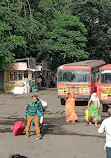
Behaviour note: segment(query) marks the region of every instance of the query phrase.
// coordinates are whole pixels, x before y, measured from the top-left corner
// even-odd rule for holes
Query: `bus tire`
[[[107,104],[103,104],[103,112],[107,112],[108,110],[108,105]]]
[[[61,98],[61,105],[65,105],[65,99]]]

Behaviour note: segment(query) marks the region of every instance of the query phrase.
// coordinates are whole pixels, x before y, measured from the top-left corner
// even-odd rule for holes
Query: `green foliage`
[[[40,37],[43,33],[45,29],[45,26],[44,26],[37,21],[37,20],[33,18],[31,10],[29,7],[30,5],[28,0],[27,1],[17,0],[2,0],[2,2],[0,2],[0,68],[5,68],[7,64],[8,63],[14,60],[14,56],[16,58],[20,58],[28,56],[31,56],[31,52],[33,57],[33,52],[35,52],[35,48],[31,47],[31,46],[37,42],[37,37],[39,40],[39,35]]]
[[[45,38],[44,43],[45,51],[49,53],[50,57],[52,57],[52,60],[55,59],[54,55],[60,59],[58,66],[61,62],[61,64],[68,62],[72,62],[71,61],[84,59],[88,57],[88,53],[84,51],[86,40],[87,42],[85,35],[87,32],[83,25],[79,20],[78,18],[69,14],[57,12],[55,12],[54,18],[50,23],[50,30],[52,31],[48,31],[46,35],[46,40]],[[53,63],[54,65],[54,62]]]
[[[36,56],[37,61],[41,61],[45,58],[53,63],[52,65],[55,70],[57,66],[63,63],[69,62],[73,62],[75,60],[80,60],[84,59],[88,57],[88,53],[84,51],[84,49],[86,45],[86,41],[87,41],[85,36],[87,32],[83,25],[79,20],[79,19],[75,17],[70,15],[70,7],[68,10],[68,3],[72,1],[70,0],[59,0],[61,1],[53,0],[46,0],[36,1],[30,0],[31,8],[33,8],[32,11],[34,20],[36,19],[41,26],[41,30],[40,28],[38,33],[34,30],[35,36],[31,36],[31,38],[28,37],[28,51],[31,51],[26,55],[32,54],[30,55],[34,57]]]
[[[24,30],[25,24],[25,20],[17,14],[17,12],[12,11],[9,5],[9,1],[7,1],[3,0],[0,4],[0,68],[5,68],[7,64],[14,60],[14,49],[18,47],[18,46],[26,48],[26,42],[23,36],[20,35],[26,31]]]
[[[62,0],[1,0],[0,3],[0,68],[5,68],[5,66],[16,58],[31,57],[29,56],[35,57],[38,62],[46,58],[52,62],[52,69],[56,68],[60,64],[76,61],[83,60],[87,58],[94,59],[104,59],[109,63],[111,60],[111,49],[110,45],[111,41],[111,30],[110,32],[111,24],[111,1],[109,0]]]
[[[80,20],[84,23],[86,28],[88,31],[87,37],[88,41],[87,44],[87,50],[88,50],[90,54],[90,58],[93,59],[93,58],[102,59],[102,58],[108,62],[108,63],[111,62],[111,49],[110,45],[111,41],[111,33],[108,33],[109,28],[110,30],[111,24],[111,1],[109,0],[87,0],[81,1],[83,0],[78,0],[74,1],[72,0],[72,5],[70,5],[71,10],[73,15],[80,17]]]

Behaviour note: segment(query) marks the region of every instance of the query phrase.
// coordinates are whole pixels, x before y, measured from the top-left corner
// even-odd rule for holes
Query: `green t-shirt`
[[[31,102],[28,104],[26,108],[25,117],[27,117],[27,115],[32,116],[36,116],[37,114],[37,110],[42,114],[40,115],[44,115],[42,105],[40,101],[35,101],[37,102]]]

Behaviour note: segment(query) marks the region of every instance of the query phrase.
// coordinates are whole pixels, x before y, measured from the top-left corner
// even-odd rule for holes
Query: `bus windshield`
[[[101,83],[106,84],[111,84],[111,70],[105,70],[101,71]]]
[[[90,81],[90,70],[60,70],[58,73],[58,82],[66,82],[79,83],[84,82],[89,83]]]

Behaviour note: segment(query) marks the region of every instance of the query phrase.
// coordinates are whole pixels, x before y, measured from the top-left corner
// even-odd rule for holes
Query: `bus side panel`
[[[111,106],[111,84],[107,85],[101,85],[101,83],[98,87],[98,94],[100,101],[104,104],[110,104]]]

